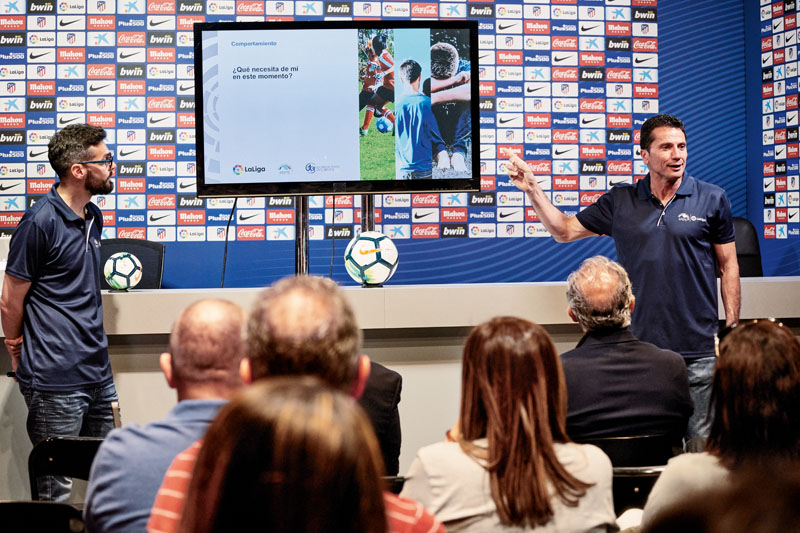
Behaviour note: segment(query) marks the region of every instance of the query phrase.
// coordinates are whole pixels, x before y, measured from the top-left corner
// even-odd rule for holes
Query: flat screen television
[[[358,21],[197,23],[194,27],[197,157],[197,192],[200,197],[386,193],[448,191],[477,191],[481,187],[479,174],[477,21],[397,21]]]

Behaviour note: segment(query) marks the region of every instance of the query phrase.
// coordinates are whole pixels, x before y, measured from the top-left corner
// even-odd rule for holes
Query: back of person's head
[[[328,278],[304,276],[295,276],[282,279],[263,292],[252,310],[248,323],[248,346],[247,351],[253,379],[284,375],[314,375],[336,388],[346,390],[354,383],[361,346],[361,332],[357,325],[353,310],[336,284]]]
[[[386,48],[386,38],[381,35],[376,35],[372,38],[371,43],[372,47],[376,54],[376,55],[380,55]]]
[[[568,304],[575,318],[584,330],[589,331],[603,329],[617,329],[629,326],[631,321],[631,304],[634,299],[630,280],[625,270],[620,264],[602,256],[594,256],[583,261],[578,270],[572,272],[567,279],[567,296]]]
[[[708,442],[708,450],[717,455],[729,465],[760,457],[780,457],[800,459],[800,343],[789,328],[768,319],[738,324],[721,342],[715,370],[709,411],[713,417]]]
[[[103,128],[87,124],[71,124],[56,132],[48,143],[48,158],[51,166],[59,177],[64,177],[72,164],[86,159],[89,148],[98,144],[106,138],[106,133]]]
[[[209,428],[200,451],[188,493],[180,531],[195,533],[241,531],[268,531],[274,533],[385,533],[386,523],[382,492],[380,451],[370,423],[352,398],[312,377],[286,377],[265,380],[249,387],[222,409]]]
[[[656,128],[663,127],[680,129],[686,138],[685,124],[678,117],[667,114],[660,114],[648,118],[642,125],[640,129],[640,150],[649,150],[651,144],[653,140],[653,132]]]
[[[800,465],[795,461],[769,459],[742,465],[730,474],[730,483],[713,487],[701,493],[693,492],[660,511],[650,524],[642,529],[643,533],[785,533],[800,532]]]
[[[435,79],[440,80],[449,78],[456,74],[459,64],[459,57],[457,49],[451,43],[440,42],[432,45],[430,50],[431,58],[431,76]]]
[[[416,61],[412,59],[406,59],[400,66],[400,76],[402,80],[408,83],[412,83],[419,79],[422,70],[420,64]]]
[[[464,350],[463,361],[459,443],[466,453],[486,463],[490,476],[492,495],[502,522],[508,524],[533,526],[546,522],[553,514],[550,498],[552,491],[566,503],[575,503],[588,486],[572,476],[559,462],[553,444],[570,441],[565,430],[567,402],[565,381],[556,350],[547,332],[537,324],[516,317],[497,317],[475,327],[468,337]],[[487,438],[488,449],[473,441]]]
[[[245,350],[244,329],[244,312],[239,306],[229,301],[218,299],[205,299],[192,304],[183,311],[173,326],[170,337],[170,353],[171,378],[178,387],[217,387],[223,389],[236,389],[242,384],[239,368]]]

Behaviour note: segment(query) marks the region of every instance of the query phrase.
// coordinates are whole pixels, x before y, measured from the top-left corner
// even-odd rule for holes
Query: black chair
[[[37,481],[38,477],[46,475],[55,475],[88,480],[92,462],[103,439],[98,437],[78,437],[67,436],[63,437],[51,437],[34,446],[29,456],[28,463],[29,477],[32,500],[40,500]]]
[[[139,239],[118,238],[120,239],[101,239],[101,258],[100,265],[102,284],[103,289],[113,289],[106,281],[102,271],[108,258],[115,253],[122,252],[129,252],[138,258],[142,265],[142,278],[135,289],[161,289],[165,248],[163,243]]]
[[[583,439],[580,443],[598,445],[609,457],[613,467],[613,492],[615,511],[618,516],[631,507],[642,508],[655,482],[668,461],[679,447],[670,435],[643,435],[645,436],[613,437]]]
[[[405,477],[401,476],[383,476],[382,479],[384,483],[386,490],[394,494],[400,494],[404,485]]]
[[[735,241],[737,257],[739,265],[740,277],[763,277],[760,246],[757,232],[754,226],[748,219],[741,217],[733,217],[736,238]]]
[[[654,435],[610,437],[587,439],[579,440],[584,444],[592,444],[602,449],[610,459],[613,467],[641,467],[657,465],[665,465],[669,458],[675,455],[674,448],[678,445],[670,435]]]
[[[84,524],[81,512],[70,505],[63,503],[32,501],[0,501],[0,523],[3,531],[25,533],[79,533],[84,531]]]

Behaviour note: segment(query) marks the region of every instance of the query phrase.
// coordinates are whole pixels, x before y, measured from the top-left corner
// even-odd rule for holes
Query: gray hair
[[[602,256],[594,256],[583,261],[579,269],[571,273],[567,279],[567,301],[582,328],[587,331],[609,328],[617,329],[629,326],[631,321],[630,306],[633,299],[632,286],[626,271],[620,264]]]

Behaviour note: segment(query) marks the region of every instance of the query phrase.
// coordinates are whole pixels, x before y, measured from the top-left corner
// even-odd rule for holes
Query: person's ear
[[[241,379],[244,384],[248,385],[252,383],[252,371],[249,358],[245,357],[240,361],[239,371]]]
[[[172,361],[172,355],[168,352],[163,352],[160,356],[159,361],[162,372],[170,388],[175,388]]]
[[[629,309],[630,313],[632,314],[634,310],[635,306],[635,297],[632,297]]]
[[[567,312],[573,322],[578,323],[578,319],[571,307],[568,307]]]
[[[369,356],[365,355],[361,355],[358,360],[356,376],[351,389],[351,394],[354,398],[359,399],[363,393],[370,374],[371,366]]]

